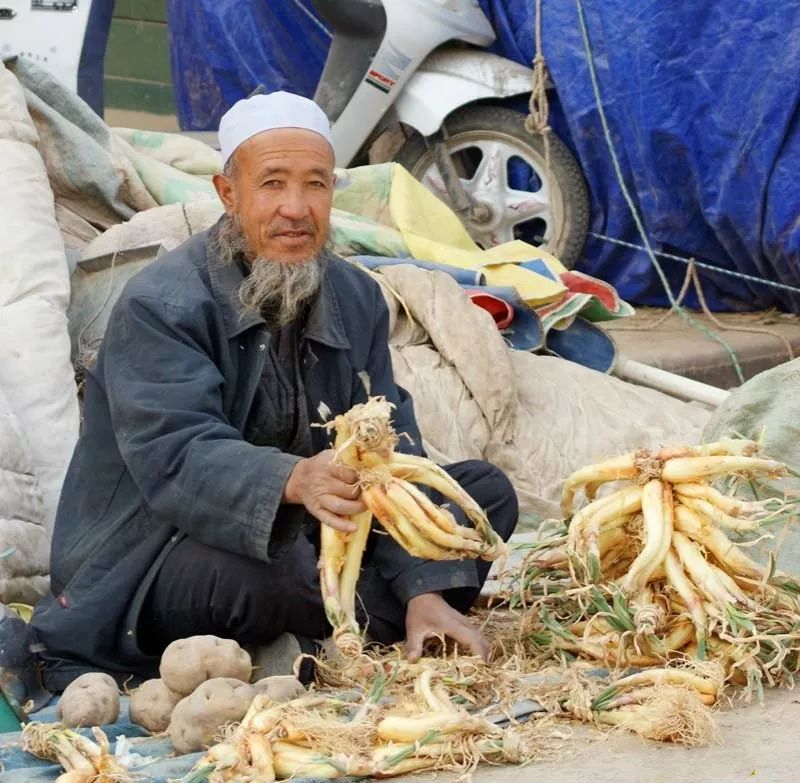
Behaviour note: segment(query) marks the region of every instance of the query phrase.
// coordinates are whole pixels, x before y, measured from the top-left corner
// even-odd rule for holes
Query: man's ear
[[[223,174],[215,174],[212,181],[225,210],[226,214],[230,216],[235,212],[236,201],[234,188],[232,180],[227,176]]]

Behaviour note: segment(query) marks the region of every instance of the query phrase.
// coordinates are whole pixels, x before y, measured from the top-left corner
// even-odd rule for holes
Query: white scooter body
[[[444,119],[457,108],[483,98],[498,98],[531,92],[532,70],[492,53],[464,48],[437,48],[449,41],[460,40],[482,47],[489,46],[495,39],[494,31],[476,0],[381,0],[386,14],[386,32],[365,76],[332,126],[337,165],[345,166],[350,163],[390,108],[394,108],[394,118],[428,136],[439,130]]]
[[[49,72],[70,89],[78,92],[78,73],[82,50],[91,7],[91,0],[0,0],[0,60],[22,55],[32,60]]]

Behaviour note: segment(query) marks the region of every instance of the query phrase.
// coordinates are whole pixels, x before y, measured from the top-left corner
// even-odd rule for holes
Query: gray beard
[[[213,244],[213,250],[222,264],[229,264],[244,260],[248,264],[250,271],[239,287],[238,294],[245,313],[256,313],[262,316],[271,328],[279,328],[295,321],[301,312],[319,290],[324,274],[327,246],[307,260],[290,263],[284,263],[259,256],[253,258],[246,239],[236,218],[222,217]]]

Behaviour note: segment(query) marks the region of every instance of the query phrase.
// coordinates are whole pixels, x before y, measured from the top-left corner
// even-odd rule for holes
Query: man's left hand
[[[406,607],[406,654],[410,662],[417,662],[422,655],[423,645],[428,639],[444,635],[487,661],[491,647],[481,632],[463,615],[449,605],[439,593],[426,593],[414,597],[409,600]]]

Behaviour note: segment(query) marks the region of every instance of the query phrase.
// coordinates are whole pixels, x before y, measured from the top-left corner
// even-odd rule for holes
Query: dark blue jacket
[[[237,294],[243,276],[238,264],[222,265],[207,252],[208,232],[202,232],[131,279],[115,306],[97,362],[86,381],[83,429],[66,477],[55,524],[51,558],[52,593],[37,606],[32,628],[47,665],[47,685],[56,690],[89,668],[149,676],[158,663],[139,648],[136,630],[141,603],[161,559],[182,536],[191,536],[202,543],[264,561],[298,531],[290,507],[279,507],[285,482],[298,457],[245,442],[243,433],[264,364],[269,338],[264,321],[256,314],[241,315]],[[364,272],[342,260],[331,257],[320,293],[311,307],[300,339],[299,356],[310,415],[318,422],[321,403],[335,416],[367,398],[361,376],[369,376],[372,394],[383,394],[396,405],[395,427],[409,434],[415,446],[402,439],[405,449],[422,451],[411,398],[394,384],[388,347],[388,311],[378,285]],[[403,601],[416,594],[452,585],[451,564],[425,563],[410,557],[388,537],[381,536],[374,555],[393,592]],[[312,428],[315,453],[330,445],[324,429]]]

